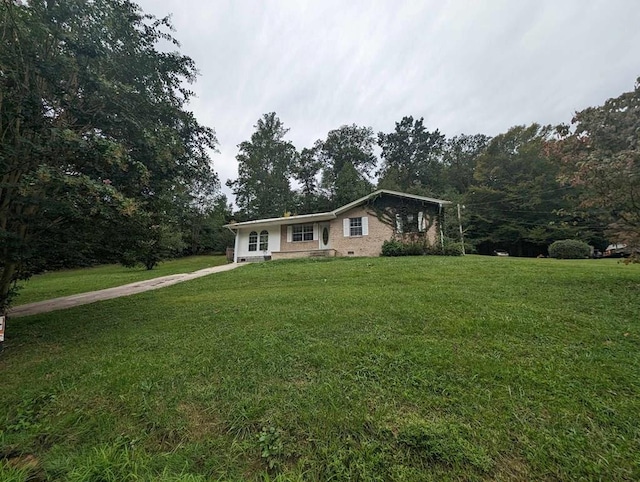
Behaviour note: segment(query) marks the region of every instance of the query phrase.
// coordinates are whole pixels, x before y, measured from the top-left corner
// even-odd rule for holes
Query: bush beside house
[[[462,255],[462,244],[457,242],[445,242],[444,247],[439,244],[430,244],[424,240],[410,241],[404,241],[396,239],[384,241],[382,248],[382,256],[391,256],[389,257],[406,256],[435,255],[454,256],[458,256]]]

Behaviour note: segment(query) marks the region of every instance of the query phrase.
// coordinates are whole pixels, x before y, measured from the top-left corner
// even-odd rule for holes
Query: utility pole
[[[4,315],[0,315],[0,353],[3,350],[4,336],[6,320],[6,316]]]
[[[462,252],[463,256],[466,255],[464,242],[463,227],[462,229],[461,214],[460,205],[458,202],[457,207],[457,211],[459,224],[459,228],[462,246]]]

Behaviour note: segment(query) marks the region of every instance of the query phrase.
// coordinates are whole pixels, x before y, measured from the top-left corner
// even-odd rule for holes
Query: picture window
[[[292,242],[308,241],[312,241],[314,239],[313,232],[313,224],[305,224],[303,225],[294,225],[292,228]]]

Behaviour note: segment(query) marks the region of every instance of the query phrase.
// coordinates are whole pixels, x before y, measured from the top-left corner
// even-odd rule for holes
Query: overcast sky
[[[640,76],[640,0],[595,0],[369,1],[137,0],[144,11],[161,17],[171,13],[176,37],[181,43],[180,52],[193,58],[201,74],[193,89],[197,95],[190,105],[200,123],[216,129],[220,153],[211,155],[226,194],[225,180],[237,177],[237,145],[250,137],[261,114],[274,111],[290,130],[288,136],[298,149],[311,146],[316,139],[325,138],[328,130],[353,123],[389,133],[403,116],[424,117],[427,128],[451,136],[462,133],[496,135],[517,124],[569,122],[575,111],[602,104],[605,100],[633,89],[635,79]]]

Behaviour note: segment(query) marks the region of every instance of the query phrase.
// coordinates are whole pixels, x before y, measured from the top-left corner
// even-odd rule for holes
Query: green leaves
[[[228,181],[227,186],[232,187],[237,203],[244,215],[250,218],[262,218],[283,216],[284,212],[293,209],[293,194],[290,187],[289,177],[293,170],[296,157],[296,150],[292,143],[283,139],[288,131],[275,113],[271,112],[262,116],[255,126],[256,130],[249,141],[241,142],[239,152],[236,158],[239,163],[238,171],[239,175],[235,181]]]
[[[330,131],[324,141],[317,141],[316,145],[319,150],[319,156],[324,165],[322,171],[322,185],[328,192],[332,208],[337,208],[369,193],[373,190],[373,184],[369,181],[369,177],[375,167],[377,159],[374,154],[374,146],[375,140],[372,128],[368,127],[361,127],[354,125],[344,125],[337,129]]]
[[[159,40],[177,43],[170,34],[171,26],[168,20],[143,14],[135,4],[125,0],[70,0],[63,2],[2,2],[0,9],[0,27],[6,46],[0,52],[0,131],[3,135],[0,151],[0,229],[5,237],[20,241],[0,246],[0,306],[4,303],[10,284],[25,267],[17,264],[16,259],[26,260],[37,250],[48,250],[38,236],[58,237],[62,229],[77,229],[99,231],[95,238],[112,239],[108,234],[127,224],[129,216],[141,211],[173,213],[168,224],[177,225],[178,211],[187,210],[198,194],[194,191],[199,183],[208,183],[215,191],[220,185],[210,163],[209,152],[217,143],[214,131],[201,125],[185,107],[193,94],[186,86],[196,78],[196,67],[191,59],[177,52],[159,52],[155,46]],[[99,251],[103,247],[94,245],[92,249]]]
[[[588,108],[576,114],[573,120],[574,133],[570,132],[566,127],[557,130],[561,138],[553,152],[563,163],[562,177],[580,189],[579,196],[581,207],[589,209],[599,208],[605,211],[609,227],[608,232],[612,240],[640,249],[640,77],[633,91],[624,93],[618,97],[607,100],[602,106]]]
[[[423,126],[423,118],[414,120],[412,116],[408,116],[397,122],[394,133],[385,134],[381,132],[378,135],[378,143],[382,150],[381,155],[383,162],[380,172],[381,177],[380,186],[390,183],[389,188],[407,192],[414,192],[418,191],[422,194],[435,196],[443,192],[443,171],[442,156],[445,145],[445,137],[437,129],[431,133]]]
[[[489,254],[495,249],[508,249],[512,254],[534,256],[546,253],[547,245],[558,239],[580,237],[585,240],[602,243],[598,236],[598,225],[592,220],[588,220],[574,212],[575,203],[570,197],[575,194],[573,189],[557,181],[560,166],[558,162],[547,154],[547,146],[552,142],[550,128],[533,124],[529,126],[516,126],[492,139],[485,150],[477,159],[474,172],[474,184],[469,188],[464,201],[469,218],[464,224],[468,227],[468,237],[475,239],[480,253]]]

